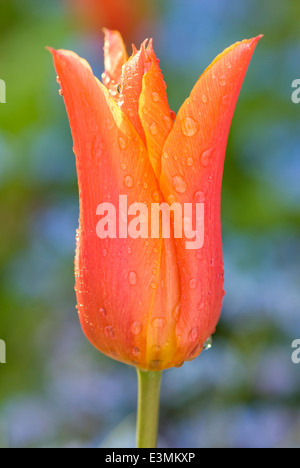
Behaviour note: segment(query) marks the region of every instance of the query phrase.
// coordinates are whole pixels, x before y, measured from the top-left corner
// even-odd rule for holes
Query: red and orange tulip
[[[80,23],[87,26],[89,30],[95,30],[97,33],[105,24],[107,28],[117,28],[125,37],[131,35],[136,28],[141,25],[142,21],[150,21],[155,11],[155,2],[150,2],[147,0],[68,0],[69,2],[70,9],[74,12]]]
[[[104,85],[96,78],[87,62],[72,52],[62,50],[52,51],[72,130],[78,177],[80,204],[80,224],[77,241],[76,264],[76,286],[79,315],[84,332],[93,345],[108,356],[144,370],[160,370],[176,366],[199,355],[207,339],[214,333],[221,311],[223,296],[223,268],[220,213],[220,197],[224,159],[229,131],[237,99],[252,55],[260,37],[238,43],[225,50],[205,71],[175,117],[169,107],[164,80],[151,42],[146,42],[128,60],[122,39],[117,32],[106,31]],[[98,221],[97,206],[107,201],[118,207],[120,194],[128,196],[128,204],[141,202],[149,206],[153,203],[205,203],[204,248],[188,251],[183,238],[135,238],[100,239],[95,232]]]

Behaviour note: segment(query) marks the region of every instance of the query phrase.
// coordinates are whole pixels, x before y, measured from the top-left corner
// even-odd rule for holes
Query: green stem
[[[162,372],[144,371],[137,369],[138,377],[138,400],[137,423],[137,448],[156,448],[158,427],[159,413],[160,386],[161,382]]]

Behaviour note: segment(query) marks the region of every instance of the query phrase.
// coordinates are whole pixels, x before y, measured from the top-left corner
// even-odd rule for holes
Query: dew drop
[[[152,350],[157,353],[161,351],[161,346],[157,345],[153,345]]]
[[[159,202],[160,199],[159,192],[154,192],[153,194],[153,198],[155,202]]]
[[[154,318],[152,322],[152,326],[155,328],[163,328],[165,327],[167,323],[166,319],[162,317],[163,318],[158,317],[156,318]]]
[[[203,203],[205,200],[205,193],[202,191],[196,191],[194,195],[194,199],[196,203]]]
[[[152,136],[153,134],[153,136],[157,135],[158,132],[157,125],[154,123],[153,122],[149,128],[149,130]]]
[[[134,184],[134,180],[132,176],[128,175],[126,177],[125,175],[124,181],[124,185],[128,188],[132,188]]]
[[[206,351],[211,349],[212,348],[213,340],[212,342],[212,337],[209,337],[208,340],[207,339],[203,346],[203,351]]]
[[[136,272],[133,272],[133,271],[129,273],[128,278],[129,284],[132,286],[136,285],[137,281],[137,276]]]
[[[189,338],[190,342],[195,342],[197,340],[199,332],[199,328],[198,327],[194,327],[190,332],[189,334]]]
[[[181,308],[181,304],[180,303],[176,305],[172,312],[172,315],[175,321],[177,321],[179,317]]]
[[[132,334],[137,336],[138,335],[141,333],[142,329],[142,325],[139,321],[135,321],[131,324],[130,329]]]
[[[150,286],[151,286],[152,289],[157,289],[157,283],[153,282],[152,282]]]
[[[201,160],[201,164],[203,167],[207,167],[209,165],[211,156],[213,151],[213,149],[208,149],[202,153]]]
[[[154,102],[158,102],[160,99],[160,97],[158,93],[157,92],[153,92],[152,94],[152,98]]]
[[[206,94],[203,94],[202,97],[202,102],[206,104],[208,102],[208,98]]]
[[[139,348],[135,347],[134,348],[133,346],[132,351],[133,356],[138,357],[140,354],[140,352]]]
[[[99,313],[104,317],[105,317],[107,313],[105,308],[103,307],[102,306],[99,310]]]
[[[128,145],[127,146],[127,142],[123,137],[119,137],[118,139],[119,147],[124,150],[125,149],[126,149]]]
[[[104,331],[105,331],[105,335],[109,338],[114,339],[115,337],[115,332],[112,326],[107,326]]]
[[[191,117],[186,117],[181,120],[181,127],[182,133],[186,136],[190,137],[194,136],[197,133],[199,128],[199,124]]]
[[[182,194],[183,192],[184,194],[187,188],[187,183],[185,179],[180,175],[177,175],[172,178],[172,180],[173,186],[176,191],[177,192]]]
[[[176,199],[174,195],[172,195],[172,194],[168,196],[167,200],[170,206],[171,205],[174,203],[175,203]]]
[[[164,158],[167,159],[169,158],[169,154],[166,152],[164,152],[163,155]]]
[[[176,368],[179,368],[183,366],[184,365],[184,361],[183,361],[181,362],[180,362],[176,364],[175,365]]]
[[[193,360],[202,350],[202,345],[197,345],[192,351],[189,355],[187,359],[189,361]]]
[[[194,290],[195,289],[196,289],[198,283],[196,279],[194,278],[189,281],[189,285],[190,289]]]
[[[187,160],[187,166],[191,167],[192,166],[193,166],[194,161],[192,157],[189,157]]]
[[[226,77],[224,76],[222,76],[219,81],[220,86],[225,87],[227,83]]]

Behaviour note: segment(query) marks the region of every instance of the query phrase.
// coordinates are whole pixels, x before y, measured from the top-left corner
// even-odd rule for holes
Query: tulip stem
[[[137,448],[156,448],[159,416],[159,411],[160,389],[162,372],[146,371],[142,371],[138,369],[137,371],[138,375],[138,400],[137,423]]]

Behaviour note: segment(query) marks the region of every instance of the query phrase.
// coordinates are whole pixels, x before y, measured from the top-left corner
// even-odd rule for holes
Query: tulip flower
[[[156,9],[154,2],[150,2],[147,0],[68,0],[69,7],[78,19],[80,23],[87,26],[89,30],[93,30],[97,32],[105,25],[109,28],[117,28],[126,37],[130,37],[138,25],[140,28],[142,21],[146,22],[151,21]]]
[[[87,337],[98,350],[112,358],[137,367],[140,381],[139,422],[139,446],[153,446],[155,442],[160,375],[162,370],[182,364],[197,357],[216,328],[222,308],[224,276],[221,239],[220,202],[223,167],[228,135],[236,103],[251,57],[261,36],[232,45],[216,58],[203,74],[176,116],[169,106],[164,79],[151,42],[145,41],[138,51],[134,46],[132,56],[128,59],[120,33],[107,30],[105,44],[105,70],[102,83],[96,78],[87,62],[72,52],[63,50],[52,50],[55,66],[68,114],[73,137],[79,186],[80,214],[75,267],[78,308],[81,325]],[[187,248],[187,236],[176,235],[176,212],[172,213],[170,236],[163,236],[161,223],[153,236],[145,236],[142,228],[149,228],[150,221],[139,216],[136,204],[145,206],[150,212],[153,206],[180,206],[183,213],[185,205],[192,206],[190,216],[183,221],[197,224],[197,208],[204,206],[202,243],[195,248]],[[102,235],[97,230],[106,211],[106,228],[111,228],[116,236]],[[132,230],[138,235],[128,236],[130,224],[139,223],[140,230]],[[109,212],[109,206],[115,207],[115,211]]]

